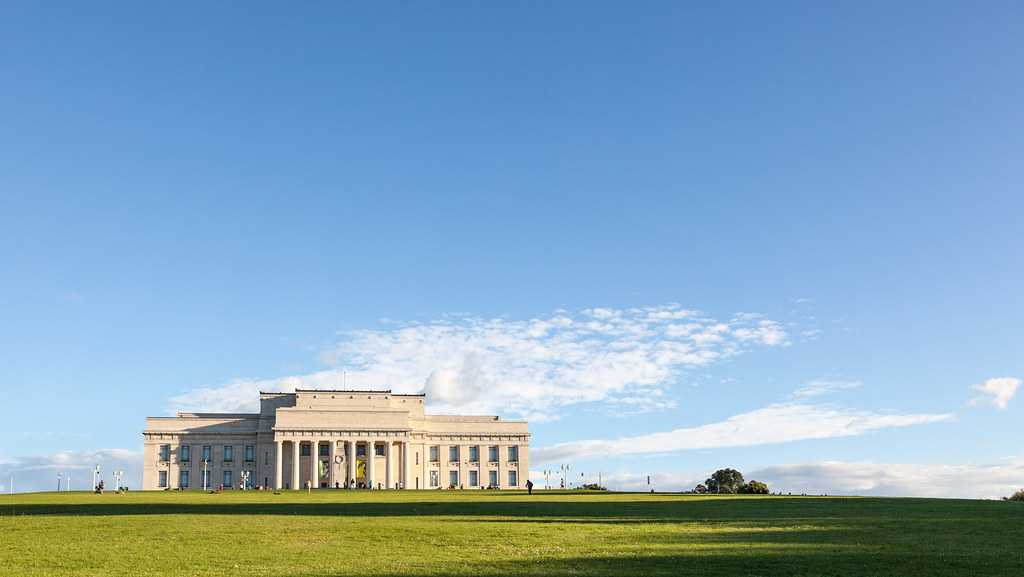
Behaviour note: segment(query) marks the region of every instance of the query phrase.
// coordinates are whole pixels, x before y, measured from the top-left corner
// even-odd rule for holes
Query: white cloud
[[[723,421],[703,425],[610,440],[582,440],[531,449],[531,458],[534,463],[563,462],[591,457],[607,457],[628,454],[661,453],[684,450],[753,446],[816,439],[855,436],[876,430],[933,423],[950,419],[950,414],[904,414],[863,411],[830,406],[793,403],[780,403],[730,417]]]
[[[63,479],[71,478],[71,489],[76,490],[87,490],[91,488],[93,467],[98,464],[101,466],[101,478],[105,480],[107,486],[112,486],[112,472],[119,469],[125,471],[124,482],[131,488],[138,489],[141,485],[142,452],[125,449],[104,449],[93,451],[63,451],[51,454],[19,457],[0,463],[0,493],[10,490],[10,483],[13,476],[15,492],[44,491],[52,491],[57,489],[57,474],[61,474]]]
[[[821,494],[899,496],[978,498],[1001,498],[1024,486],[1024,458],[1016,458],[990,464],[904,464],[832,461],[771,466],[750,471],[748,477],[766,482],[775,490],[796,493]]]
[[[800,388],[793,392],[793,396],[797,398],[804,398],[823,395],[829,393],[853,389],[861,387],[862,383],[858,381],[836,380],[831,380],[824,379],[810,381]]]
[[[994,406],[1001,410],[1006,409],[1009,403],[1015,395],[1022,382],[1019,378],[1003,377],[987,379],[984,383],[974,385],[972,388],[982,394],[973,400],[974,403],[981,402],[987,400]]]
[[[560,310],[547,317],[519,320],[461,317],[422,324],[400,324],[381,330],[356,330],[343,333],[342,342],[322,355],[323,361],[346,369],[348,388],[389,388],[401,393],[426,392],[435,412],[501,413],[538,420],[556,418],[563,407],[581,403],[628,399],[667,391],[687,368],[705,367],[758,346],[769,347],[788,344],[786,331],[777,323],[752,314],[742,314],[726,322],[700,317],[695,311],[672,305],[626,309],[592,308],[574,314]],[[171,399],[173,409],[232,411],[252,411],[257,407],[257,391],[291,391],[296,387],[339,388],[342,382],[340,369],[278,379],[237,381],[220,386],[197,389]],[[654,402],[645,406],[651,410],[669,405]]]
[[[940,497],[951,498],[1000,498],[1011,494],[1024,486],[1024,458],[1017,457],[989,464],[921,464],[825,461],[746,468],[736,463],[746,479],[767,482],[772,491],[797,494]],[[612,490],[656,491],[685,491],[704,481],[713,471],[666,471],[651,473],[649,486],[647,475],[618,470],[600,474],[602,484]],[[581,476],[580,471],[569,471],[572,482],[598,482],[598,472],[587,470]],[[539,489],[545,486],[544,468],[530,471],[530,478]],[[547,477],[555,489],[559,486],[561,477],[556,467]]]

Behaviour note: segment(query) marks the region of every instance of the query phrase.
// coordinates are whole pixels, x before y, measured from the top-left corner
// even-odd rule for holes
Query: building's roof
[[[425,397],[425,393],[415,394],[408,394],[392,393],[392,389],[384,389],[380,390],[372,389],[296,389],[294,393],[276,392],[272,391],[268,392],[260,391],[260,395],[267,394],[284,394],[307,393],[325,393],[360,394],[364,393],[375,394],[390,394],[394,396],[421,397]]]

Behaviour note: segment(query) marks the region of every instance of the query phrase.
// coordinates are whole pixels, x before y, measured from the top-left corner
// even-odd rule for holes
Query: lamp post
[[[62,473],[58,472],[57,475],[57,492],[61,492],[62,482]]]
[[[203,458],[203,488],[204,492],[208,491],[208,473],[207,469],[208,463],[208,459]]]
[[[93,472],[92,485],[94,492],[97,487],[97,477],[100,473],[101,467],[98,463],[94,468]]]

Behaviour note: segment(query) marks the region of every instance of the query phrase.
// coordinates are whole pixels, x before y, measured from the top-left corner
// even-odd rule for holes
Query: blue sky
[[[480,410],[530,418],[535,471],[566,463],[625,488],[640,488],[651,473],[661,489],[687,488],[721,465],[736,467],[783,490],[989,497],[1024,484],[1024,455],[1019,446],[1024,400],[1013,398],[1024,374],[1021,238],[1024,131],[1022,7],[1016,2],[782,3],[721,6],[691,3],[308,3],[298,6],[263,3],[7,3],[0,10],[0,252],[0,485],[17,476],[15,489],[48,488],[57,470],[77,470],[96,460],[126,463],[136,473],[144,417],[183,408],[245,409],[257,387],[336,386],[344,369],[348,385],[428,392],[437,411]]]

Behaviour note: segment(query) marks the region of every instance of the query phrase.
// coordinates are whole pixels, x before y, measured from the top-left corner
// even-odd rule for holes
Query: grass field
[[[396,575],[724,575],[1024,576],[1024,503],[954,500],[787,497],[711,497],[662,494],[610,494],[490,492],[361,492],[325,491],[311,493],[140,493],[96,495],[81,493],[0,496],[0,575],[13,577],[100,576],[201,576],[246,575],[282,577]]]

